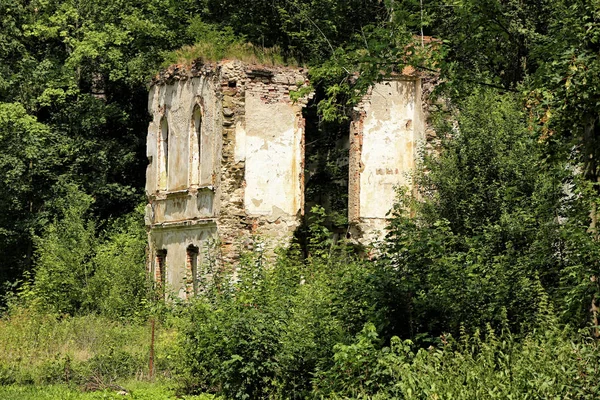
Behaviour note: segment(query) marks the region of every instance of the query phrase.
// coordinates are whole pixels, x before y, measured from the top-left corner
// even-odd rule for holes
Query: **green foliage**
[[[117,324],[101,317],[80,315],[91,312],[123,321],[141,321],[153,310],[166,320],[185,314],[181,349],[174,351],[175,331],[157,342],[159,370],[169,371],[175,359],[187,387],[237,398],[371,397],[378,398],[598,398],[598,345],[557,326],[555,319],[585,328],[600,295],[598,229],[599,185],[599,9],[597,0],[462,0],[457,2],[402,0],[205,0],[29,1],[0,0],[0,170],[4,185],[0,200],[1,282],[26,277],[11,305],[13,313],[0,321],[0,381],[33,383],[85,380],[95,374],[108,381],[137,374],[144,369],[148,328]],[[307,225],[304,260],[294,248],[271,263],[260,249],[244,257],[237,271],[210,260],[199,298],[189,306],[151,304],[146,298],[145,239],[140,209],[132,214],[142,192],[146,164],[143,137],[148,123],[146,82],[164,62],[219,60],[222,56],[275,65],[298,61],[309,64],[315,98],[307,109],[307,194],[313,221]],[[399,73],[407,66],[439,74],[449,110],[435,114],[439,154],[424,157],[422,169],[415,174],[416,197],[403,193],[390,223],[390,232],[375,261],[356,259],[340,238],[346,224],[347,171],[340,151],[354,107],[373,83]],[[17,314],[19,301],[53,314]],[[421,33],[440,39],[424,47]],[[402,339],[410,338],[417,345],[436,344],[425,351]],[[501,88],[500,93],[476,88],[483,86]],[[505,92],[522,92],[526,101]]]
[[[127,215],[116,221],[110,230],[105,240],[98,244],[95,250],[95,255],[91,261],[95,273],[89,282],[91,301],[95,310],[108,317],[117,318],[146,317],[146,301],[149,285],[146,274],[146,256],[147,236],[143,221],[144,206],[140,205],[133,213]]]
[[[313,393],[317,397],[334,398],[413,399],[427,398],[448,399],[563,398],[595,398],[600,392],[598,381],[598,360],[600,352],[596,343],[580,339],[569,330],[562,330],[552,323],[545,323],[543,329],[528,336],[521,341],[506,333],[497,337],[490,328],[484,334],[477,330],[473,335],[462,334],[460,341],[443,335],[441,346],[414,351],[411,341],[402,341],[395,336],[388,347],[379,348],[377,335],[373,326],[367,325],[351,345],[337,345],[332,368],[318,373],[313,381],[315,388]]]
[[[360,333],[356,336],[355,341],[349,344],[336,344],[334,348],[333,364],[330,369],[317,372],[313,380],[314,389],[313,394],[318,398],[366,398],[384,392],[391,394],[388,388],[406,377],[395,375],[396,370],[410,361],[411,341],[401,342],[397,337],[393,337],[390,348],[382,348],[374,324],[367,324]]]
[[[36,239],[36,265],[32,279],[22,286],[18,296],[12,299],[13,305],[20,305],[20,301],[39,310],[53,313],[73,315],[88,312],[97,312],[107,317],[129,319],[134,317],[145,318],[149,311],[148,303],[149,287],[145,270],[147,237],[143,222],[144,206],[139,206],[136,211],[117,220],[104,232],[105,238],[97,238],[96,224],[90,214],[92,199],[73,184],[56,185],[63,195],[48,204],[59,217],[47,225],[43,234]]]
[[[421,41],[403,24],[396,24],[392,22],[376,25],[369,25],[361,29],[360,34],[356,33],[347,46],[337,48],[328,60],[311,68],[311,79],[313,83],[324,90],[325,96],[318,104],[319,112],[325,122],[346,121],[351,117],[353,107],[361,100],[373,83],[401,73],[405,67],[411,66],[419,70],[429,70],[434,67],[442,54],[441,49],[435,46],[421,46]]]
[[[548,292],[553,303],[560,308],[560,276],[571,261],[559,249],[564,249],[567,232],[575,233],[571,226],[560,222],[556,215],[567,218],[569,197],[560,181],[566,174],[564,170],[544,167],[541,146],[527,130],[526,120],[514,97],[485,90],[474,94],[459,105],[456,122],[440,126],[441,153],[425,158],[422,172],[413,176],[420,193],[415,197],[405,196],[395,210],[384,249],[386,257],[381,260],[382,292],[391,295],[386,301],[391,323],[389,329],[405,337],[436,336],[444,332],[458,333],[461,325],[472,331],[489,323],[497,329],[507,322],[514,332],[527,331],[533,326],[541,297]]]
[[[518,219],[531,220],[522,213],[536,213],[535,206],[545,200],[542,193],[536,197],[536,190],[542,189],[547,180],[554,178],[548,175],[541,164],[541,149],[527,130],[525,118],[517,99],[510,95],[500,96],[490,91],[483,90],[471,96],[458,106],[457,124],[454,128],[449,121],[438,128],[442,138],[441,156],[427,158],[425,167],[429,172],[419,177],[419,184],[424,185],[424,191],[437,210],[427,210],[435,216],[448,219],[451,229],[458,234],[472,234],[482,230],[486,226]]]
[[[373,273],[365,266],[348,256],[313,257],[306,265],[293,253],[280,256],[273,265],[265,265],[262,257],[247,257],[238,270],[234,284],[214,297],[200,296],[189,309],[189,325],[184,328],[181,352],[184,368],[180,373],[187,390],[219,393],[229,398],[261,398],[306,397],[310,391],[310,377],[317,369],[328,366],[334,344],[345,340],[371,318],[373,311],[371,282],[366,277]]]
[[[86,4],[76,1],[16,1],[0,1],[0,70],[1,135],[5,144],[0,155],[7,188],[0,203],[2,214],[11,217],[1,228],[8,230],[0,244],[6,257],[1,269],[0,281],[15,280],[32,267],[33,237],[41,235],[45,223],[57,217],[45,203],[61,192],[52,188],[60,178],[62,183],[74,183],[95,199],[91,212],[103,219],[128,213],[137,205],[143,187],[145,166],[143,133],[147,127],[147,91],[145,84],[160,66],[162,52],[180,47],[187,39],[186,30],[189,11],[173,7],[174,2],[167,0],[134,2],[126,0],[97,2]]]
[[[27,114],[23,106],[18,103],[0,103],[0,144],[2,148],[0,155],[0,172],[4,189],[0,197],[0,207],[3,211],[0,220],[0,249],[5,255],[3,266],[0,270],[0,282],[12,276],[20,270],[31,267],[33,246],[30,234],[40,229],[41,224],[36,211],[50,195],[49,191],[38,190],[38,188],[52,183],[54,178],[50,170],[58,163],[53,146],[56,142],[56,138],[47,125],[41,123],[34,117]]]
[[[387,10],[383,3],[375,0],[364,1],[354,0],[347,1],[337,0],[312,0],[308,1],[288,0],[260,0],[256,1],[242,0],[229,0],[221,1],[209,0],[204,3],[205,7],[202,11],[202,17],[204,21],[222,26],[231,26],[236,34],[245,36],[248,41],[263,47],[279,46],[286,52],[301,62],[313,62],[317,64],[330,57],[335,49],[341,44],[347,42],[350,37],[360,31],[362,26],[387,18]]]
[[[310,256],[315,257],[319,257],[326,260],[330,254],[334,244],[331,231],[327,228],[326,224],[327,214],[322,206],[315,206],[311,209],[310,222],[308,229],[308,251]]]
[[[89,282],[93,272],[91,261],[96,243],[94,222],[87,218],[92,199],[72,184],[67,184],[63,189],[63,197],[57,197],[56,206],[61,217],[46,226],[44,234],[36,240],[37,254],[37,260],[33,284],[30,292],[23,292],[23,295],[37,306],[51,312],[73,314],[85,305],[89,292]]]

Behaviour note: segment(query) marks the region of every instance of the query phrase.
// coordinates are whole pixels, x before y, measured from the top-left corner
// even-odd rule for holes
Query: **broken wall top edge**
[[[304,84],[308,79],[308,69],[303,67],[284,66],[249,63],[238,60],[224,59],[218,62],[198,60],[189,65],[183,64],[173,64],[157,73],[152,79],[150,83],[150,87],[155,86],[168,85],[178,81],[184,81],[196,77],[218,75],[225,75],[221,78],[226,78],[233,71],[237,72],[238,77],[240,72],[248,78],[265,78],[270,80],[278,75],[293,73],[301,76]]]

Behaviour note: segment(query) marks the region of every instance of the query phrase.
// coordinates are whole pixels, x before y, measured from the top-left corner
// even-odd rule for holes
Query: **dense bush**
[[[51,204],[58,217],[46,225],[44,233],[36,239],[36,261],[31,280],[24,282],[18,295],[12,298],[15,305],[25,304],[44,312],[72,315],[93,312],[117,319],[147,318],[149,309],[149,286],[145,270],[147,237],[143,222],[144,206],[139,206],[135,211],[111,222],[100,230],[90,212],[93,200],[75,185],[66,184],[59,189],[63,196]]]
[[[134,212],[128,214],[113,222],[104,239],[96,246],[94,256],[91,261],[93,268],[93,274],[89,283],[90,289],[89,308],[111,318],[128,319],[135,317],[145,319],[148,315],[147,299],[149,295],[150,286],[146,272],[146,256],[147,236],[143,220],[144,207],[140,205]]]
[[[34,279],[30,293],[27,288],[21,294],[36,306],[52,312],[73,314],[87,303],[89,298],[89,282],[93,273],[91,262],[94,253],[96,242],[96,229],[95,222],[89,218],[89,209],[92,203],[92,198],[79,190],[77,186],[67,183],[63,188],[58,189],[62,194],[52,205],[57,211],[59,215],[55,220],[46,225],[43,235],[36,238],[36,263]]]
[[[460,339],[444,335],[440,347],[415,350],[412,342],[393,337],[388,347],[381,347],[374,326],[368,324],[350,345],[336,344],[333,367],[328,370],[319,372],[314,379],[314,396],[318,398],[428,399],[480,399],[535,398],[586,399],[597,398],[600,393],[599,375],[600,350],[596,341],[580,339],[568,329],[561,329],[553,323],[544,323],[543,329],[532,332],[520,341],[507,333],[497,337],[491,327],[484,333],[477,330],[472,336],[464,332]]]
[[[582,210],[588,207],[585,196],[573,196],[566,185],[574,178],[567,166],[544,167],[542,148],[527,128],[527,122],[516,97],[482,89],[461,101],[450,115],[443,115],[438,129],[440,152],[425,158],[420,170],[413,177],[418,189],[416,195],[402,194],[391,218],[388,237],[373,250],[374,261],[352,256],[350,247],[332,240],[323,209],[314,209],[305,240],[307,259],[303,260],[290,253],[267,265],[261,253],[249,254],[239,266],[234,278],[221,273],[189,309],[189,323],[183,333],[183,375],[188,389],[220,393],[230,398],[304,398],[310,396],[329,398],[503,398],[514,396],[582,398],[598,391],[596,363],[599,354],[596,345],[582,340],[581,335],[559,328],[558,318],[583,329],[590,317],[568,305],[588,303],[591,289],[586,285],[584,264],[599,248],[586,231]],[[576,244],[584,244],[585,256],[575,251]]]
[[[418,194],[403,194],[390,222],[390,231],[383,247],[379,281],[388,298],[383,300],[391,323],[386,338],[396,334],[406,338],[436,337],[447,331],[457,335],[462,325],[470,332],[490,324],[497,329],[506,321],[514,333],[530,331],[535,323],[541,297],[548,295],[551,303],[564,317],[564,321],[583,327],[589,322],[589,315],[570,307],[574,304],[589,305],[595,289],[588,278],[595,273],[589,263],[599,247],[588,233],[589,205],[584,194],[572,193],[574,177],[568,164],[556,164],[553,168],[545,162],[542,146],[531,133],[517,97],[488,90],[479,90],[456,104],[457,109],[438,124],[440,152],[426,156],[420,171],[414,175]]]
[[[225,287],[205,289],[205,293],[197,298],[189,310],[189,323],[184,332],[184,339],[181,350],[184,358],[184,380],[189,389],[222,393],[229,398],[304,398],[311,392],[310,379],[316,369],[328,367],[335,344],[349,339],[372,315],[371,291],[362,292],[370,268],[343,253],[325,258],[318,256],[303,262],[291,249],[288,254],[280,255],[276,262],[266,265],[261,255],[248,255],[239,267],[235,281]]]

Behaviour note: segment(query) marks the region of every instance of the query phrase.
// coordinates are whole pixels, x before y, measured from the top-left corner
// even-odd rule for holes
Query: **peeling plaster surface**
[[[202,273],[203,265],[206,270],[206,263],[209,258],[208,254],[213,248],[216,235],[216,227],[213,222],[204,224],[187,226],[183,225],[156,229],[153,233],[151,243],[150,241],[151,254],[156,254],[156,249],[166,250],[166,269],[164,286],[167,293],[173,293],[178,297],[183,299],[189,296],[189,289],[193,278],[187,264],[187,250],[190,245],[197,247],[199,250],[197,263],[200,267],[198,272]]]
[[[415,81],[390,81],[376,84],[373,89],[369,109],[364,123],[361,161],[364,167],[360,179],[360,218],[385,218],[394,203],[396,196],[395,187],[408,185],[408,178],[415,165],[416,149],[419,132],[415,132],[415,107],[420,105],[416,100],[417,95]]]
[[[219,154],[218,147],[221,142],[221,110],[216,86],[211,76],[202,76],[166,85],[156,85],[151,88],[149,99],[149,109],[152,115],[147,137],[147,155],[150,163],[147,168],[146,187],[149,203],[146,212],[146,223],[149,227],[149,240],[150,256],[148,270],[155,277],[158,269],[156,257],[157,251],[166,251],[164,285],[166,291],[182,298],[188,295],[191,278],[187,263],[187,248],[191,245],[200,249],[198,264],[202,263],[203,252],[208,248],[208,243],[216,240],[217,234],[214,219],[218,212],[215,190],[212,185],[219,166],[215,161]],[[165,130],[168,131],[167,144],[164,144]]]
[[[397,187],[411,188],[410,176],[415,167],[419,148],[425,141],[425,121],[421,96],[422,90],[422,80],[417,77],[401,77],[374,85],[354,109],[354,116],[351,126],[349,164],[349,219],[352,225],[352,234],[360,243],[367,244],[382,238],[385,233],[386,219],[396,200]]]
[[[245,178],[246,182],[245,201],[246,210],[249,215],[274,215],[283,213],[294,216],[298,213],[302,200],[302,189],[299,177],[303,155],[301,151],[301,141],[303,130],[297,128],[295,107],[285,103],[264,104],[257,95],[247,94],[246,101],[246,136],[245,140],[246,170]]]
[[[300,211],[303,206],[303,153],[304,121],[301,112],[308,99],[291,102],[290,91],[307,84],[306,71],[299,68],[271,67],[248,65],[238,61],[224,61],[220,63],[195,65],[188,70],[173,66],[158,75],[150,91],[149,107],[152,117],[148,130],[146,192],[149,201],[144,219],[148,229],[150,253],[147,271],[157,280],[164,279],[163,285],[168,292],[185,299],[189,295],[192,265],[202,268],[207,258],[234,266],[241,246],[252,248],[255,235],[263,236],[261,242],[267,252],[276,246],[288,243],[295,229],[300,223]]]
[[[220,63],[196,65],[187,70],[174,66],[161,73],[151,88],[148,105],[152,116],[147,135],[147,153],[148,161],[146,191],[149,200],[145,220],[148,229],[150,253],[147,271],[158,279],[159,254],[165,254],[165,288],[181,298],[188,297],[191,277],[188,247],[200,250],[193,261],[200,267],[208,259],[235,266],[240,247],[253,248],[257,235],[267,254],[276,246],[288,243],[297,227],[304,208],[304,121],[302,111],[309,98],[291,102],[290,92],[308,84],[305,69],[248,65],[238,61],[224,61]],[[419,76],[403,76],[374,85],[355,108],[350,130],[349,147],[348,208],[353,237],[366,244],[383,236],[386,218],[396,199],[396,186],[410,186],[409,176],[416,163],[417,149],[425,139],[424,107],[421,97],[423,83]],[[206,255],[211,251],[218,252],[219,257]]]
[[[197,77],[184,81],[179,81],[170,85],[156,85],[152,87],[150,94],[149,109],[153,117],[148,129],[147,144],[147,156],[150,162],[147,169],[146,184],[146,192],[149,196],[157,191],[169,192],[187,189],[191,184],[190,180],[201,180],[195,184],[210,185],[215,171],[216,148],[219,139],[220,111],[215,85],[208,77]],[[202,116],[201,123],[201,153],[199,159],[197,140],[193,135],[194,125],[193,113],[196,107],[200,108]],[[168,127],[167,165],[166,171],[161,169],[164,161],[164,154],[161,154],[161,123],[165,119]],[[195,171],[191,171],[191,167],[195,167]],[[196,163],[190,162],[195,159]]]

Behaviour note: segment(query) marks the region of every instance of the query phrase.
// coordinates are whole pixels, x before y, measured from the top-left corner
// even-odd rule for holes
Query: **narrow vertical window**
[[[190,245],[187,249],[187,255],[186,259],[187,269],[187,285],[186,289],[188,297],[198,294],[198,260],[199,250],[197,246]]]
[[[168,169],[169,164],[168,160],[169,154],[168,141],[169,143],[169,129],[167,120],[166,116],[161,120],[160,129],[160,136],[158,153],[160,162],[159,163],[159,188],[165,190],[167,189]]]
[[[166,276],[166,262],[167,250],[159,250],[156,252],[155,271],[155,278],[156,284],[160,294],[164,297],[164,291]]]
[[[198,185],[201,181],[201,169],[202,137],[202,115],[200,106],[196,105],[193,112],[192,130],[190,139],[191,151],[191,164],[190,168],[192,180],[192,184]]]

